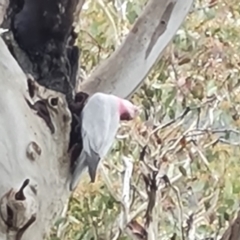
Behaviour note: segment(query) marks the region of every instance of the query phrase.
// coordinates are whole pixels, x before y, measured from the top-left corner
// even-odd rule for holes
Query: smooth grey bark
[[[194,1],[195,0],[149,0],[141,16],[137,20],[122,45],[106,60],[99,64],[88,79],[81,84],[80,89],[89,93],[92,93],[96,91],[102,91],[108,93],[112,93],[124,98],[128,98],[140,87],[147,75],[154,65],[161,57],[166,47],[172,39],[179,28],[185,19]]]
[[[0,156],[0,188],[1,198],[0,208],[1,212],[0,223],[0,239],[17,239],[18,231],[33,217],[37,218],[26,231],[22,239],[42,239],[46,232],[48,232],[53,222],[62,209],[70,194],[65,185],[68,174],[69,161],[67,152],[68,148],[71,117],[64,95],[44,88],[35,83],[35,96],[31,99],[28,91],[27,78],[15,60],[10,54],[4,42],[0,38],[0,70],[1,74],[0,81]],[[26,99],[33,104],[39,100],[44,100],[48,101],[48,106],[55,131],[53,135],[45,122],[27,104]],[[16,193],[20,188],[26,179],[31,180],[23,191],[24,197],[20,199],[16,199]],[[6,222],[8,218],[12,219],[12,226],[9,231]],[[53,97],[58,99],[57,107],[50,104]],[[12,210],[12,214],[7,211],[8,204]]]

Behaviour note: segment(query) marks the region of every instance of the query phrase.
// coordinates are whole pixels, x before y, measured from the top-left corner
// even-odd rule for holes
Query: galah
[[[139,113],[138,107],[134,105],[129,101],[118,97],[114,95],[107,94],[101,93],[96,93],[89,97],[89,98],[81,113],[80,119],[81,127],[81,134],[83,146],[82,150],[73,167],[71,170],[70,191],[74,190],[77,186],[81,176],[84,170],[88,170],[90,176],[91,182],[94,182],[98,165],[100,160],[105,157],[114,142],[115,136],[118,130],[119,126],[121,120],[130,120],[134,118]]]

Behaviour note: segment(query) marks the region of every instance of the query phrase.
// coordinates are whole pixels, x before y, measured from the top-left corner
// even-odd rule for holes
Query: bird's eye
[[[128,121],[132,119],[129,113],[127,112],[126,112],[122,114],[121,113],[120,120],[124,121]]]

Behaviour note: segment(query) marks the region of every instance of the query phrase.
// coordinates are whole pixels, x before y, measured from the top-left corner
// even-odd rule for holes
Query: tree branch
[[[169,43],[181,25],[192,6],[193,0],[180,0],[176,1],[172,0],[149,0],[141,16],[137,20],[125,40],[116,52],[115,52],[107,59],[100,64],[93,72],[89,79],[83,82],[80,87],[82,91],[85,91],[90,94],[99,91],[108,93],[112,93],[121,97],[128,98],[139,88],[156,61],[160,59],[163,54],[165,48]]]

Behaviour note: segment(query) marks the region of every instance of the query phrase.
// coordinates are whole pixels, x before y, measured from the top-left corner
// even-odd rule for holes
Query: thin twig
[[[98,3],[102,9],[105,13],[111,24],[113,28],[114,33],[115,47],[119,46],[120,44],[118,31],[116,25],[112,16],[108,9],[108,6],[101,0],[97,0]]]
[[[179,226],[180,224],[181,234],[182,240],[185,240],[185,237],[183,225],[183,208],[181,200],[180,195],[179,189],[175,186],[174,187],[171,183],[170,185],[176,195],[179,208]]]
[[[123,157],[122,159],[125,166],[125,170],[124,174],[122,192],[122,203],[123,207],[121,212],[120,215],[120,229],[123,230],[129,221],[129,210],[131,202],[130,199],[130,191],[131,179],[133,168],[133,164],[131,159],[126,157]]]
[[[103,177],[104,183],[105,183],[108,190],[112,196],[115,200],[116,202],[121,203],[120,197],[116,192],[114,189],[113,184],[112,186],[112,182],[108,176],[107,172],[106,172],[105,168],[101,162],[99,164],[99,168],[101,172],[101,176]]]

